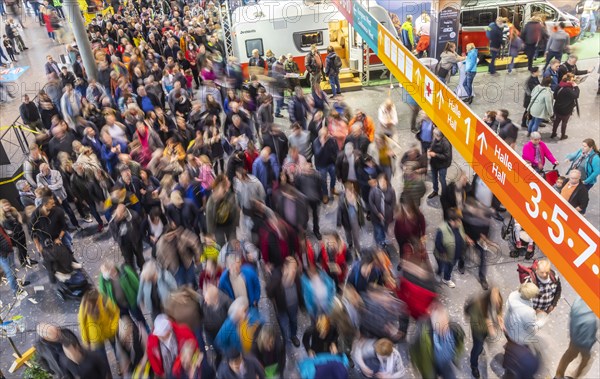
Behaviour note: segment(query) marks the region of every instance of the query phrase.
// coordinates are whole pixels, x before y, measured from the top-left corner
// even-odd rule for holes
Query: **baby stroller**
[[[57,245],[51,244],[43,249],[44,264],[48,272],[50,282],[56,285],[57,296],[63,300],[70,299],[80,299],[91,286],[91,282],[86,272],[82,269],[82,265],[74,260],[71,252],[65,245]]]
[[[525,230],[523,230],[519,223],[518,224],[512,215],[507,223],[503,223],[501,231],[501,235],[503,239],[510,243],[511,249],[509,253],[510,257],[517,258],[524,255],[526,260],[532,259],[535,253],[536,246],[535,243]]]

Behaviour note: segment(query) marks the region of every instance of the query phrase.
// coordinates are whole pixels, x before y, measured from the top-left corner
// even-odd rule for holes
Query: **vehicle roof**
[[[337,7],[328,0],[314,3],[314,5],[310,5],[310,1],[300,0],[288,0],[284,1],[272,1],[260,2],[253,4],[238,7],[232,13],[232,23],[256,22],[268,20],[293,19],[302,16],[313,15],[318,14],[320,18],[324,18],[334,13],[338,12]]]
[[[496,0],[461,0],[461,8],[472,8],[490,6],[502,6],[520,4],[525,4],[534,2],[541,3],[545,3],[551,5],[547,0],[510,0],[506,1]]]

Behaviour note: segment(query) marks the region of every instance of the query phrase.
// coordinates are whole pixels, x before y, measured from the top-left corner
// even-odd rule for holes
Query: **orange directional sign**
[[[453,146],[473,168],[512,215],[535,241],[564,277],[595,312],[600,317],[600,252],[598,246],[600,235],[597,229],[593,226],[555,191],[516,153],[501,139],[424,65],[379,23],[376,46],[370,46],[386,66],[444,134]],[[353,15],[344,11],[346,17],[355,17],[366,12],[361,5],[354,2]]]

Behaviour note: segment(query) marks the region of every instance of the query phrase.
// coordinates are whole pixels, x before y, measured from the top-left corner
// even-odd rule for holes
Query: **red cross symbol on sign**
[[[431,97],[432,92],[431,83],[427,83],[426,90],[428,98],[430,95]]]

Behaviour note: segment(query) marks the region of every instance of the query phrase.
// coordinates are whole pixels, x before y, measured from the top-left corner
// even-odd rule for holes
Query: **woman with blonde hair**
[[[380,105],[378,112],[378,120],[380,125],[382,129],[382,133],[389,137],[391,137],[394,133],[394,129],[398,124],[398,116],[397,111],[392,99],[388,98]]]
[[[272,373],[269,377],[282,376],[285,370],[286,358],[286,351],[285,346],[276,331],[273,325],[268,324],[262,327],[252,345],[252,353],[259,361],[264,368],[266,373]]]
[[[92,350],[96,351],[102,355],[108,365],[108,358],[106,354],[105,344],[108,340],[113,347],[114,352],[116,357],[118,357],[115,345],[115,338],[118,328],[120,311],[116,304],[106,297],[101,295],[94,287],[86,292],[82,299],[79,309],[78,316],[78,321],[81,337],[83,344]]]
[[[465,77],[463,85],[467,94],[467,98],[465,102],[471,105],[473,98],[473,82],[477,72],[478,55],[478,51],[473,43],[468,43],[466,49],[467,49],[467,53],[465,65]]]

